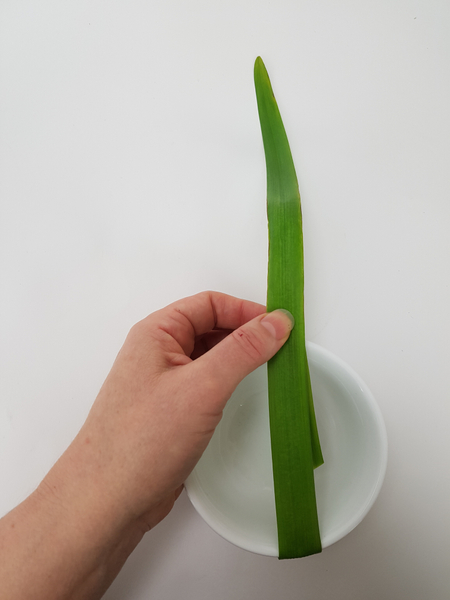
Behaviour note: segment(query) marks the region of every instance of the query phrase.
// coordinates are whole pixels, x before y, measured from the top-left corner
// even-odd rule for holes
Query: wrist
[[[84,451],[77,438],[51,469],[34,493],[42,511],[47,511],[52,518],[56,518],[73,535],[85,544],[98,548],[107,547],[136,529],[133,515],[115,494],[112,486],[108,484],[107,471],[96,464],[95,452]]]
[[[137,528],[126,528],[121,531],[101,524],[89,514],[80,516],[78,506],[65,503],[51,491],[47,484],[43,483],[23,502],[0,520],[0,580],[2,584],[2,593],[10,600],[91,600],[100,599],[142,536]]]
[[[28,550],[29,560],[24,556],[24,564],[32,564],[36,573],[26,571],[31,582],[22,589],[34,590],[29,599],[61,600],[67,598],[71,600],[101,598],[143,536],[142,530],[130,519],[121,514],[102,492],[98,483],[85,478],[70,449],[54,466],[33,494],[21,505],[24,533],[29,537]],[[50,584],[44,582],[42,591],[38,594],[32,584],[34,577],[39,581],[47,571]],[[29,598],[24,594],[18,594],[16,598]]]

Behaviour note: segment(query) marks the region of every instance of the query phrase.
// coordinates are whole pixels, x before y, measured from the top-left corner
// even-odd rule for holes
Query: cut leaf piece
[[[314,409],[305,340],[303,245],[301,206],[297,177],[286,133],[263,60],[258,56],[255,63],[254,74],[259,116],[265,152],[267,175],[267,207],[269,234],[269,245],[267,307],[268,311],[280,308],[289,310],[295,318],[295,326],[286,345],[268,362],[268,380],[271,441],[279,551],[279,558],[292,558],[310,555],[322,551],[317,511],[314,478],[314,468],[323,463]]]

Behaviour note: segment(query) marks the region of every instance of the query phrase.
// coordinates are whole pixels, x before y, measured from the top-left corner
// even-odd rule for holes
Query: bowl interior
[[[244,549],[267,556],[278,556],[278,548],[271,454],[267,386],[267,371],[265,365],[251,374],[239,385],[227,405],[222,418],[205,453],[186,482],[186,488],[192,504],[208,524],[227,540]],[[339,540],[360,523],[373,504],[381,487],[385,472],[387,459],[387,441],[384,423],[376,402],[365,384],[348,365],[329,352],[314,344],[308,342],[307,347],[318,427],[325,463],[315,471],[316,492],[322,545],[326,547]]]

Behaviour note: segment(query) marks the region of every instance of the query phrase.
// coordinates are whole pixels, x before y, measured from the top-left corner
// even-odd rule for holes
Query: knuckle
[[[149,346],[148,345],[152,339],[152,329],[148,322],[141,320],[133,325],[130,329],[126,337],[125,343],[124,345],[129,349],[136,349]]]
[[[253,331],[242,327],[235,330],[231,334],[238,345],[243,354],[253,360],[261,360],[265,354],[264,341]]]
[[[143,321],[138,321],[140,322],[135,323],[130,329],[127,336],[128,340],[135,342],[141,339],[143,336],[145,332],[145,325]]]

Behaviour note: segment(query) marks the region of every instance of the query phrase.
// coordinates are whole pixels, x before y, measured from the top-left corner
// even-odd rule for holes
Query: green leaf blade
[[[282,308],[289,310],[293,315],[296,323],[288,341],[268,364],[269,407],[274,484],[280,558],[292,558],[321,552],[321,544],[316,503],[313,469],[323,462],[315,418],[305,341],[303,250],[302,220],[298,182],[287,136],[264,63],[259,57],[255,63],[255,85],[266,160],[267,178],[267,208],[269,232],[269,248],[267,302],[267,311]]]

